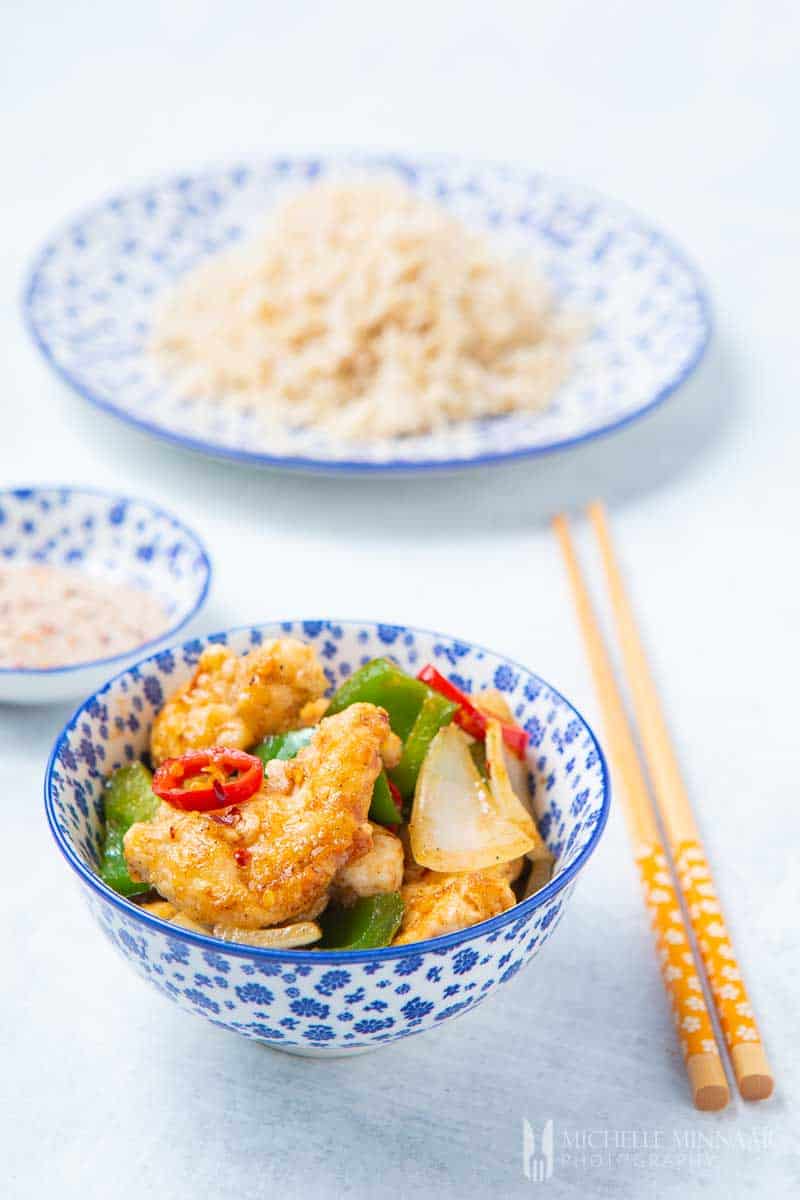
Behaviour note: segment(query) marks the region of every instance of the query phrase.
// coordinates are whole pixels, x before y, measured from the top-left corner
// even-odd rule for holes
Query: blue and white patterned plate
[[[601,750],[590,728],[564,697],[528,670],[481,647],[428,631],[374,623],[316,620],[275,623],[213,635],[163,652],[118,675],[81,706],[56,740],[45,777],[45,808],[56,843],[76,874],[92,914],[105,936],[143,978],[186,1011],[205,1017],[215,1025],[294,1053],[330,1056],[369,1049],[436,1026],[477,1006],[537,955],[557,928],[581,870],[597,845],[607,818],[610,796],[608,771]],[[147,749],[152,719],[166,698],[188,678],[205,644],[222,642],[242,654],[268,636],[296,635],[316,647],[332,689],[366,660],[387,654],[411,672],[429,660],[469,693],[489,684],[501,690],[530,736],[528,760],[539,827],[556,859],[554,876],[544,889],[507,912],[474,927],[421,943],[370,951],[279,951],[237,946],[175,927],[150,915],[106,887],[96,875],[103,817],[101,796],[105,779],[115,767],[138,757]]]
[[[553,451],[619,427],[661,402],[691,373],[703,354],[710,332],[709,304],[695,270],[673,243],[630,211],[580,186],[524,171],[448,160],[342,155],[272,159],[178,176],[118,195],[74,220],[43,246],[24,291],[25,316],[36,342],[54,369],[85,398],[142,428],[185,447],[248,463],[322,471],[377,472],[456,468]],[[312,430],[260,430],[252,416],[206,402],[188,401],[173,394],[145,351],[155,298],[205,257],[249,236],[260,227],[268,210],[287,193],[318,178],[355,171],[396,176],[424,196],[435,198],[472,226],[488,230],[498,246],[528,259],[545,275],[566,306],[588,317],[592,332],[581,345],[572,374],[547,412],[459,423],[431,435],[357,443],[340,442]]]
[[[147,651],[169,643],[200,609],[210,586],[211,566],[202,541],[172,514],[146,501],[94,490],[55,486],[0,490],[0,561],[7,564],[35,563],[84,571],[94,579],[141,589],[155,598],[163,607],[168,623],[162,635],[121,654],[62,667],[21,669],[0,668],[0,702],[50,702],[67,699],[95,690],[111,671],[134,661]]]

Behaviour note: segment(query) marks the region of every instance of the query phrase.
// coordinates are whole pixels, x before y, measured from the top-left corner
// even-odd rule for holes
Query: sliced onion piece
[[[305,946],[320,940],[322,933],[319,925],[312,921],[304,921],[289,925],[273,927],[265,929],[247,929],[214,925],[213,936],[224,941],[233,942],[264,948],[289,949]]]
[[[171,903],[162,899],[157,900],[141,902],[139,907],[152,915],[164,920],[168,921],[175,917],[177,910]]]
[[[524,808],[530,819],[533,830],[534,844],[526,853],[532,864],[541,863],[548,864],[552,870],[553,856],[539,833],[531,812],[527,781],[527,770],[521,762],[506,753],[500,722],[495,719],[490,719],[487,726],[486,743],[486,756],[491,788],[496,798],[505,797],[505,802],[510,803],[509,796]],[[537,885],[542,886],[550,877],[543,870],[535,873],[543,881]]]
[[[260,929],[248,929],[217,924],[212,927],[197,922],[165,901],[160,901],[141,906],[173,924],[185,929],[230,942],[265,948],[290,949],[305,946],[320,940],[323,932],[316,922],[308,920],[282,926]]]
[[[515,794],[529,813],[535,818],[532,808],[528,782],[528,768],[527,763],[508,750],[507,746],[503,743],[503,757],[510,784]]]
[[[198,922],[183,912],[176,911],[172,917],[165,917],[164,919],[169,920],[172,924],[188,930],[209,936],[211,931],[209,926]]]
[[[532,850],[540,839],[533,820],[508,784],[506,789],[490,787],[480,776],[469,750],[470,738],[456,725],[448,725],[438,732],[432,742],[419,774],[409,828],[413,859],[420,865],[439,872],[462,872],[479,870],[513,860]],[[498,722],[489,722],[496,725],[502,748],[502,731]]]
[[[528,856],[531,860],[530,870],[521,899],[526,899],[535,894],[549,882],[553,873],[554,860],[551,854],[547,859],[542,858],[536,859],[532,854]]]

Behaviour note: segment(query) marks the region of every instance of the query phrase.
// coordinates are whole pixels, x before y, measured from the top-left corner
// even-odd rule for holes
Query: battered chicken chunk
[[[219,745],[237,749],[248,749],[268,734],[281,732],[315,720],[319,707],[318,702],[328,684],[313,647],[292,638],[270,639],[241,657],[224,646],[213,645],[205,649],[189,682],[164,705],[153,724],[150,750],[154,764],[196,749]]]
[[[370,849],[373,833],[367,818],[374,783],[382,765],[380,750],[390,733],[386,711],[362,702],[322,721],[310,744],[278,773],[269,773],[261,792],[252,801],[215,813],[182,812],[163,802],[151,822],[133,824],[124,838],[124,853],[130,869],[190,918],[204,924],[258,928],[304,917],[318,910],[337,871]]]
[[[520,872],[523,861],[519,860],[479,871],[454,874],[422,870],[412,863],[409,881],[401,889],[404,906],[404,915],[400,930],[393,945],[409,944],[464,929],[501,913],[517,903],[511,884]]]
[[[372,846],[365,854],[353,860],[338,872],[333,881],[330,898],[335,902],[347,906],[355,903],[358,899],[379,894],[399,891],[403,880],[404,862],[403,845],[399,838],[380,825],[371,824]]]

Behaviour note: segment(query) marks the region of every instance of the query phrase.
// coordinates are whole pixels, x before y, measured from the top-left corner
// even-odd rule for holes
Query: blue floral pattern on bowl
[[[536,956],[558,926],[579,873],[598,842],[608,814],[609,782],[603,755],[590,728],[561,695],[528,670],[479,647],[427,631],[367,623],[316,620],[275,623],[195,640],[151,658],[113,678],[79,709],[56,741],[45,777],[45,806],[55,841],[79,877],[92,914],[109,941],[151,985],[182,1007],[224,1028],[295,1053],[341,1054],[365,1050],[431,1028],[476,1006]],[[485,685],[500,687],[521,723],[535,731],[529,757],[535,805],[542,831],[557,860],[553,879],[539,894],[479,926],[415,945],[364,952],[278,951],[236,946],[170,926],[110,891],[95,875],[101,838],[103,781],[115,767],[138,757],[147,747],[151,720],[163,700],[188,677],[206,641],[224,642],[241,654],[268,636],[295,635],[312,643],[323,656],[332,688],[370,657],[389,654],[405,667],[429,660],[448,673],[457,660],[459,674],[473,691]]]
[[[79,695],[95,689],[114,668],[134,661],[150,648],[167,644],[201,608],[209,589],[211,570],[208,556],[200,539],[172,514],[144,500],[94,490],[53,486],[17,488],[0,492],[0,562],[7,564],[33,563],[85,571],[94,578],[137,588],[152,595],[166,612],[164,632],[149,643],[132,647],[129,652],[63,667],[18,669],[0,667],[0,700],[23,701],[50,701]]]
[[[175,177],[116,196],[74,220],[44,246],[32,270],[25,293],[25,315],[36,342],[56,371],[84,397],[145,429],[182,445],[247,462],[324,471],[373,471],[441,469],[548,452],[623,425],[667,397],[699,363],[710,333],[710,308],[694,267],[661,233],[623,207],[580,186],[526,171],[450,160],[347,155],[269,159]],[[424,436],[346,444],[312,429],[289,431],[260,425],[251,411],[175,396],[145,350],[156,297],[204,258],[258,231],[270,207],[288,193],[314,180],[355,172],[398,177],[422,195],[439,201],[468,223],[489,232],[502,251],[531,259],[567,308],[587,316],[591,331],[580,347],[572,373],[547,412],[460,423]]]

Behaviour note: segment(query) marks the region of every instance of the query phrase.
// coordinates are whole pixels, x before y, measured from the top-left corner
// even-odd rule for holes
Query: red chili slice
[[[488,717],[473,704],[471,699],[429,663],[419,671],[417,678],[448,699],[458,704],[459,708],[453,717],[454,722],[476,739],[485,740]],[[501,722],[503,740],[508,749],[520,759],[524,758],[529,742],[529,736],[526,731],[518,726]]]
[[[154,773],[152,787],[154,793],[177,809],[203,812],[216,810],[249,800],[260,790],[263,779],[263,764],[260,759],[241,750],[222,747],[213,747],[208,749],[192,751],[182,756],[165,760]]]

